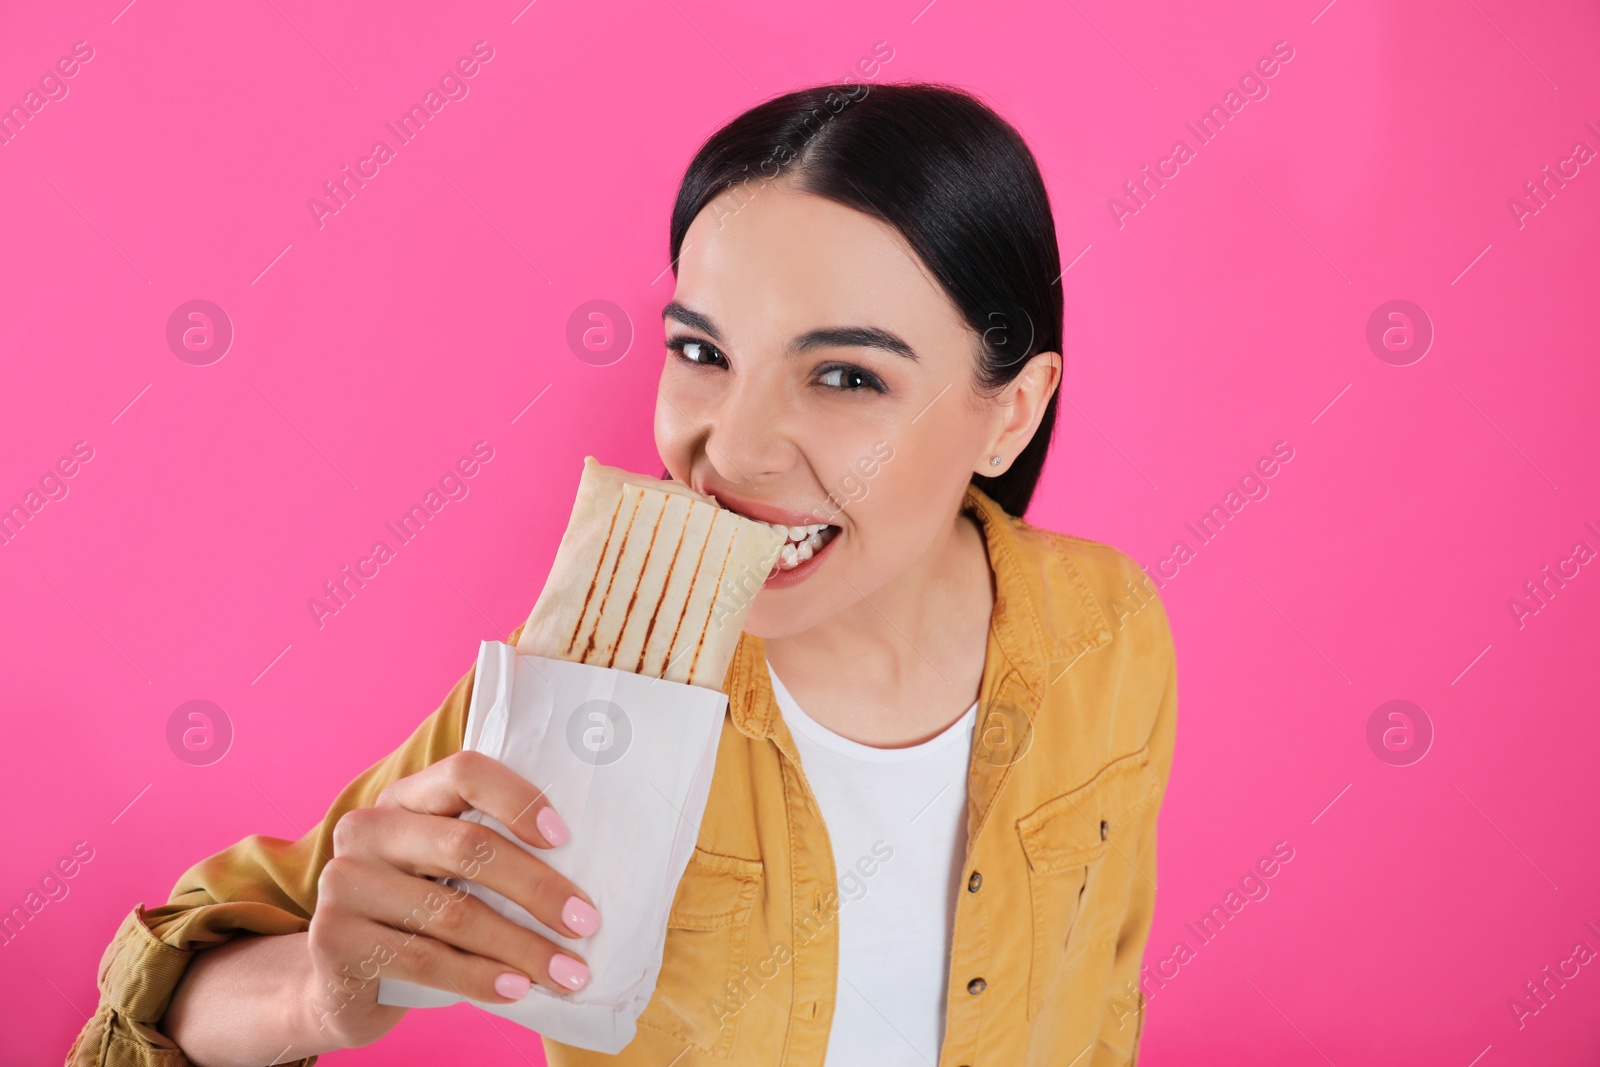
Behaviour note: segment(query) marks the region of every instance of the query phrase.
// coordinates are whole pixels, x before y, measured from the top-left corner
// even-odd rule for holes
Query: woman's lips
[[[813,510],[797,510],[774,505],[745,500],[713,491],[704,491],[719,505],[744,517],[769,524],[791,526],[803,526],[829,522],[833,516],[819,513]]]
[[[776,562],[762,588],[781,588],[795,585],[807,579],[830,553],[832,546],[843,534],[842,528],[827,521],[831,516],[819,515],[814,511],[798,510],[746,500],[709,490],[701,490],[721,507],[745,518],[772,526],[783,526],[785,534],[791,533],[795,528],[825,526],[827,529],[818,532],[823,542],[814,548],[811,557],[786,570]],[[795,545],[794,541],[786,540],[786,544]]]
[[[777,568],[770,574],[763,585],[763,589],[786,588],[796,585],[808,579],[831,554],[834,545],[842,539],[843,530],[833,526],[834,532],[810,558],[787,570]]]

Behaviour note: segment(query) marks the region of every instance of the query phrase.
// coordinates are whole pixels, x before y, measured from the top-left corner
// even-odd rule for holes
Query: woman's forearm
[[[176,1042],[195,1067],[253,1067],[301,1058],[340,1047],[328,1031],[319,1029],[310,994],[313,967],[306,933],[276,936],[246,936],[197,953],[190,962],[158,1029]]]

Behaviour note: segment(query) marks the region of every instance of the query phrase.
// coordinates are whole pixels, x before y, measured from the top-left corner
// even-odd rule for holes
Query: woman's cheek
[[[694,405],[692,398],[683,395],[684,390],[671,380],[671,371],[665,373],[659,387],[653,426],[654,437],[658,452],[665,464],[678,476],[684,475],[690,467],[690,443],[693,438],[693,425],[690,412]]]

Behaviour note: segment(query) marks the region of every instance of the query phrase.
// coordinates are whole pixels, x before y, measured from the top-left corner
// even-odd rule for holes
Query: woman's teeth
[[[781,533],[787,541],[780,550],[778,570],[783,571],[791,569],[808,560],[837,534],[838,528],[827,524],[816,524],[801,526],[788,526],[768,523],[769,527]]]

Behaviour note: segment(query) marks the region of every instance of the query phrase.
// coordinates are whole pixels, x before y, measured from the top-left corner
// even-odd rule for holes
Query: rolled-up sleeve
[[[332,855],[333,827],[346,812],[373,805],[384,787],[460,750],[475,676],[475,661],[442,702],[399,747],[361,773],[340,792],[321,821],[297,841],[253,835],[189,868],[176,884],[166,904],[149,910],[139,903],[123,919],[101,960],[98,972],[99,1004],[68,1052],[65,1067],[188,1067],[190,1060],[158,1027],[193,954],[243,935],[287,935],[307,930],[316,905],[317,884],[323,867]],[[506,641],[514,645],[522,630],[519,626]],[[317,1056],[292,1062],[311,1067]]]

